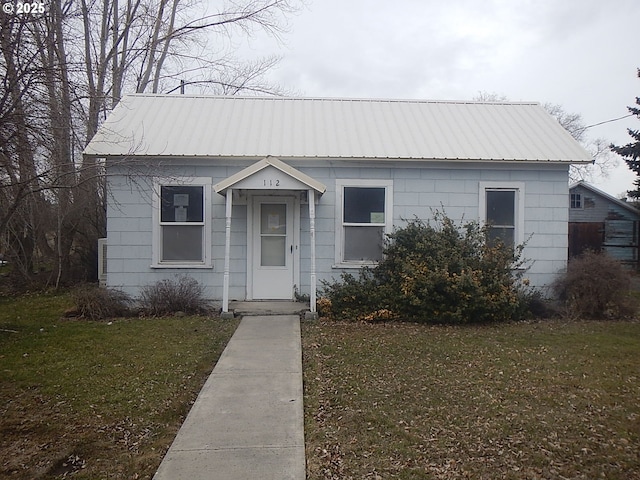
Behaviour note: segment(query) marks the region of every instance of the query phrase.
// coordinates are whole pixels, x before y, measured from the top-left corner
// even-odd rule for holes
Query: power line
[[[633,114],[627,114],[627,115],[612,119],[604,121],[590,125],[586,126],[582,130],[590,129],[589,128],[609,123],[621,120],[635,115]]]

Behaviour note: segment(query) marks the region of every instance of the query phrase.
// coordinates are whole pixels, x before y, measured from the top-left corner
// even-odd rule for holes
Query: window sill
[[[334,269],[360,269],[364,267],[375,267],[379,264],[376,262],[364,262],[360,263],[341,263],[333,264],[331,268]]]
[[[212,269],[214,265],[208,264],[204,264],[200,263],[196,264],[183,263],[177,264],[179,263],[162,263],[160,264],[152,264],[149,268],[156,269]]]

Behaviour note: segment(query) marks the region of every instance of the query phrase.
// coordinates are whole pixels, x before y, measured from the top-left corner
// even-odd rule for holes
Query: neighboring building
[[[140,287],[180,273],[191,275],[204,285],[209,298],[222,299],[225,312],[230,299],[293,299],[295,291],[311,295],[313,312],[317,283],[374,263],[381,258],[383,236],[412,218],[432,219],[433,209],[443,209],[452,219],[491,222],[494,234],[514,243],[528,242],[523,255],[534,261],[528,274],[531,283],[541,287],[550,283],[567,262],[568,170],[571,163],[591,163],[591,156],[537,103],[488,103],[435,101],[316,99],[267,97],[220,97],[140,94],[124,97],[86,148],[84,155],[106,159],[108,187],[107,230],[107,285],[137,295]]]
[[[570,186],[569,213],[569,258],[573,257],[588,249],[596,251],[604,251],[618,260],[637,269],[639,259],[638,255],[640,216],[640,212],[631,205],[608,194],[585,182],[581,181]]]

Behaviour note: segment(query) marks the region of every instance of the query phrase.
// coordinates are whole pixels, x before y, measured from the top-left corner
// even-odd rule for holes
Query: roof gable
[[[270,97],[228,97],[134,94],[123,98],[85,149],[85,155],[106,157],[110,156],[262,158],[272,155],[281,158],[312,158],[498,161],[532,161],[578,163],[591,162],[591,156],[537,103],[493,103],[392,100],[319,99]]]
[[[627,210],[637,216],[640,216],[640,211],[628,203],[622,200],[618,199],[611,195],[605,192],[586,182],[581,180],[573,184],[569,187],[571,194],[579,190],[579,187],[583,188],[599,196],[607,201]]]
[[[276,188],[284,190],[314,189],[318,194],[323,194],[326,190],[326,186],[309,176],[273,157],[267,157],[242,170],[213,186],[215,193],[224,194],[226,190],[230,188],[247,189],[257,189]],[[278,182],[278,185],[273,185],[274,180]],[[286,176],[279,175],[277,174],[282,173]],[[266,182],[270,182],[269,186]]]

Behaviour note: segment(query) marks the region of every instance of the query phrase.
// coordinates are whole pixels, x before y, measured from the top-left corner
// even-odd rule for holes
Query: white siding
[[[493,181],[521,183],[525,185],[524,238],[528,240],[524,256],[534,261],[527,275],[533,284],[541,287],[550,284],[556,272],[566,267],[568,206],[567,166],[545,165],[544,171],[529,166],[502,168],[489,164],[448,165],[433,163],[389,164],[376,167],[362,163],[331,161],[309,163],[303,160],[289,164],[326,185],[328,190],[321,196],[316,209],[316,245],[318,281],[338,278],[343,269],[334,268],[336,179],[387,179],[393,182],[393,224],[398,228],[405,224],[404,219],[420,218],[431,219],[433,209],[444,209],[447,215],[458,221],[479,219],[478,203],[480,183]],[[109,179],[110,195],[119,201],[108,204],[108,286],[122,289],[135,296],[139,294],[139,287],[186,272],[205,286],[207,296],[214,299],[222,298],[222,277],[224,261],[224,197],[212,193],[212,251],[213,267],[209,269],[174,269],[152,268],[152,215],[151,182],[143,181],[130,182],[125,176],[118,176],[118,168],[111,167]],[[245,299],[247,277],[246,264],[247,206],[234,201],[231,240],[230,299]],[[309,292],[310,260],[308,205],[302,204],[300,223],[300,292]],[[188,168],[190,176],[211,177],[213,185],[252,163],[248,160],[240,165],[202,165]],[[177,166],[167,166],[164,174],[185,176],[184,170]]]

